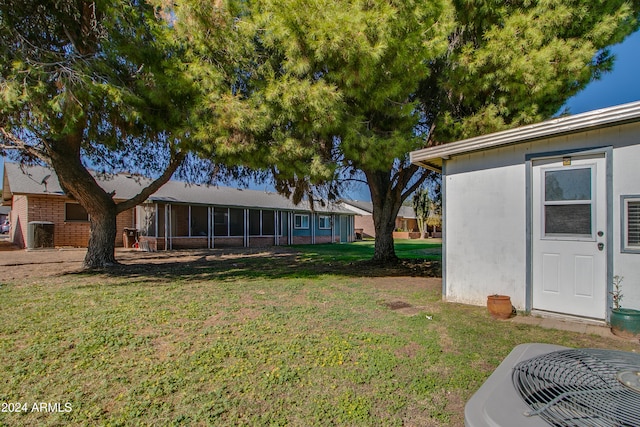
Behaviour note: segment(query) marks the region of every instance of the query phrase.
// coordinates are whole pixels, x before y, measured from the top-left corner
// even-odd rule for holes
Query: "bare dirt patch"
[[[412,305],[407,303],[403,301],[395,301],[391,302],[387,302],[382,305],[384,305],[388,308],[392,310],[398,310],[400,309],[412,307]]]
[[[400,314],[407,316],[415,316],[422,313],[427,308],[423,306],[415,306],[408,303],[404,301],[392,301],[390,302],[382,302],[381,304],[391,310],[395,311]]]

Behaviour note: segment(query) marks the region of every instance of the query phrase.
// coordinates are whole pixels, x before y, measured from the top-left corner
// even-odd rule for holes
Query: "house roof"
[[[373,206],[372,202],[359,201],[351,200],[342,200],[343,205],[348,209],[351,208],[356,208],[352,210],[360,215],[373,214]],[[416,218],[416,216],[413,208],[409,206],[401,206],[399,211],[397,217],[408,218]]]
[[[352,210],[359,214],[362,215],[368,214],[372,214],[373,210],[373,204],[370,202],[361,201],[353,200],[342,200],[342,204],[348,209]],[[351,208],[356,208],[352,209]]]
[[[401,206],[398,215],[398,217],[406,218],[410,219],[414,219],[417,217],[413,208],[409,206]]]
[[[421,166],[441,173],[443,161],[453,156],[514,144],[539,140],[557,136],[564,135],[640,121],[640,101],[592,111],[576,115],[557,118],[534,124],[476,137],[434,147],[414,151],[410,153],[411,162]]]
[[[305,201],[296,206],[289,199],[276,193],[263,191],[217,186],[190,184],[178,181],[169,181],[149,198],[152,202],[184,204],[195,204],[250,208],[265,208],[296,211],[311,211],[309,203]],[[65,196],[56,175],[51,169],[39,166],[23,166],[13,163],[5,163],[4,170],[3,201],[9,202],[13,194],[41,194],[57,196]],[[152,180],[138,175],[122,174],[108,175],[104,176],[93,174],[100,186],[107,192],[115,191],[114,200],[126,200],[138,194]],[[334,203],[328,203],[323,207],[317,201],[314,205],[314,211],[348,214],[354,214],[349,210],[345,209]]]

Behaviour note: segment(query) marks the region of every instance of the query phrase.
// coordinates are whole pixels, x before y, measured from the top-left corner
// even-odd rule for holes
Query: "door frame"
[[[606,193],[606,232],[605,241],[606,263],[605,267],[606,271],[605,321],[609,322],[609,311],[607,307],[611,307],[612,302],[610,293],[612,289],[613,271],[613,166],[613,146],[601,146],[585,148],[526,154],[525,159],[526,213],[526,270],[525,311],[531,312],[533,305],[533,213],[534,206],[533,195],[533,161],[587,155],[604,155],[605,159]]]

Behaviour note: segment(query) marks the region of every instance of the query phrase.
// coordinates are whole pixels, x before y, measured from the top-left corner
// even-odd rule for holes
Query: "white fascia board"
[[[409,154],[411,162],[420,166],[437,171],[441,170],[442,160],[456,155],[485,150],[502,146],[547,138],[628,123],[640,121],[640,101],[621,105],[570,116],[561,117],[538,123],[517,128],[480,136],[443,145],[414,151]]]
[[[345,209],[349,210],[352,213],[354,213],[361,216],[368,216],[373,215],[369,212],[364,210],[344,202],[342,202]]]

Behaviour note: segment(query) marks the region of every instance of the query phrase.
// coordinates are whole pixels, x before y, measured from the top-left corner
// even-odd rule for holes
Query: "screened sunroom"
[[[294,244],[339,243],[353,241],[354,231],[353,215],[348,213],[298,211],[268,208],[171,203],[151,199],[137,208],[136,219],[141,247],[152,249],[212,248],[229,247],[259,247]]]

